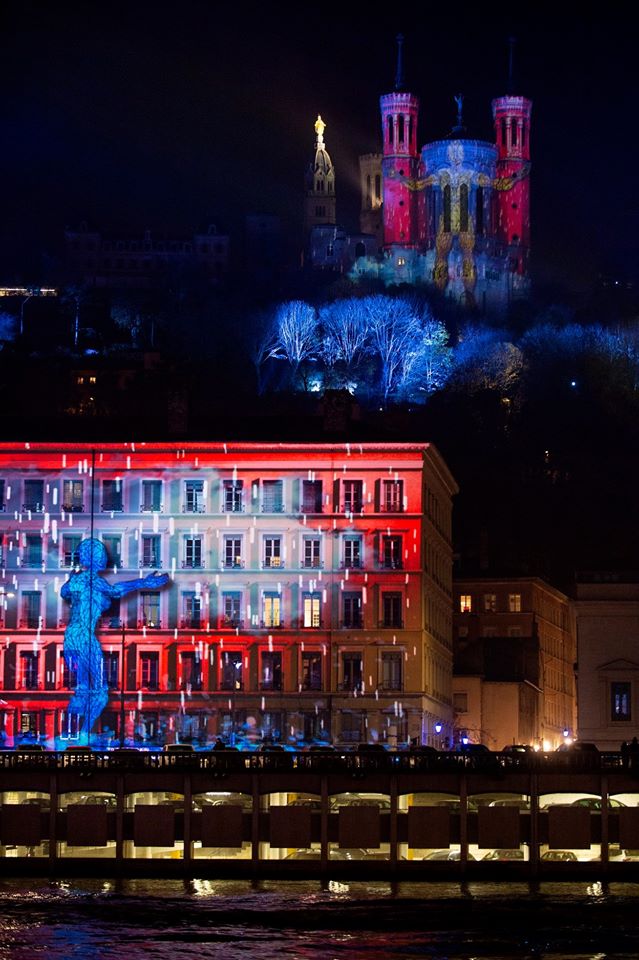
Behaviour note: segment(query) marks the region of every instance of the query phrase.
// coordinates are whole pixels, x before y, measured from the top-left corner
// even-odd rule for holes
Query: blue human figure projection
[[[96,539],[85,539],[80,544],[78,551],[80,570],[71,574],[70,578],[62,585],[61,596],[70,603],[70,617],[64,639],[64,655],[68,670],[76,672],[76,680],[74,694],[69,704],[68,713],[77,717],[77,728],[79,739],[86,741],[96,720],[108,702],[108,688],[104,670],[103,652],[96,634],[96,629],[99,619],[109,608],[113,600],[140,589],[158,589],[166,585],[169,580],[168,574],[151,574],[143,578],[110,583],[98,574],[107,567],[107,554],[104,545]]]

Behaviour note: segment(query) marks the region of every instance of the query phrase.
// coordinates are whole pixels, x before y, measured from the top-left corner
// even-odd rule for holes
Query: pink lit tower
[[[419,155],[417,145],[417,133],[419,101],[415,95],[404,91],[403,50],[403,38],[400,34],[397,38],[398,50],[394,92],[382,95],[380,99],[383,151],[382,167],[384,196],[383,214],[384,222],[384,245],[387,249],[393,246],[414,247],[417,242],[417,200],[415,190],[410,188],[417,178],[419,167]]]
[[[512,272],[522,275],[527,274],[530,240],[530,131],[532,102],[525,97],[513,95],[513,65],[514,39],[510,38],[509,54],[509,78],[507,95],[492,100],[492,109],[495,126],[495,136],[498,153],[496,172],[497,176],[497,239],[507,247],[510,255]],[[509,189],[499,189],[500,184],[513,184]]]

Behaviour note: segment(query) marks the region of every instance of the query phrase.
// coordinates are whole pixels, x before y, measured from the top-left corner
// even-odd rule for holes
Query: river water
[[[583,884],[543,884],[533,889],[526,884],[492,884],[414,883],[404,884],[368,883],[330,884],[326,889],[316,882],[274,882],[190,881],[75,881],[64,882],[0,880],[0,960],[263,960],[457,960],[626,960],[639,957],[639,884],[611,884],[609,888]]]

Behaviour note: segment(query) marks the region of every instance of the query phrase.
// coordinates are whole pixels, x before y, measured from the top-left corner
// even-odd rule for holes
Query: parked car
[[[488,852],[482,859],[484,861],[516,861],[524,859],[524,851],[518,848],[512,849],[496,849]]]
[[[173,743],[163,745],[163,752],[171,754],[180,754],[193,753],[194,749],[192,744],[184,743]]]
[[[571,802],[570,806],[575,807],[586,808],[593,812],[597,812],[602,810],[603,806],[602,798],[598,797],[583,797]],[[613,810],[626,807],[626,804],[614,798],[608,797],[608,809]]]
[[[578,859],[574,852],[566,850],[548,850],[541,855],[540,860],[545,862],[552,861],[572,862],[576,862]]]
[[[461,851],[459,850],[441,849],[443,850],[435,850],[431,851],[422,858],[423,860],[436,861],[460,861],[461,857]],[[474,861],[477,859],[469,852],[467,858],[470,861]]]
[[[501,798],[490,802],[489,807],[503,807],[516,808],[527,813],[530,809],[530,801],[524,798]]]

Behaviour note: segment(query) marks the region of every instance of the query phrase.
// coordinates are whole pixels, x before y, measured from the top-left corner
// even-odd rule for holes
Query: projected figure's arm
[[[168,583],[170,578],[168,574],[159,574],[155,571],[154,573],[142,578],[110,584],[108,584],[108,593],[114,598],[119,598],[140,589],[159,589]],[[101,582],[106,585],[105,581]]]

